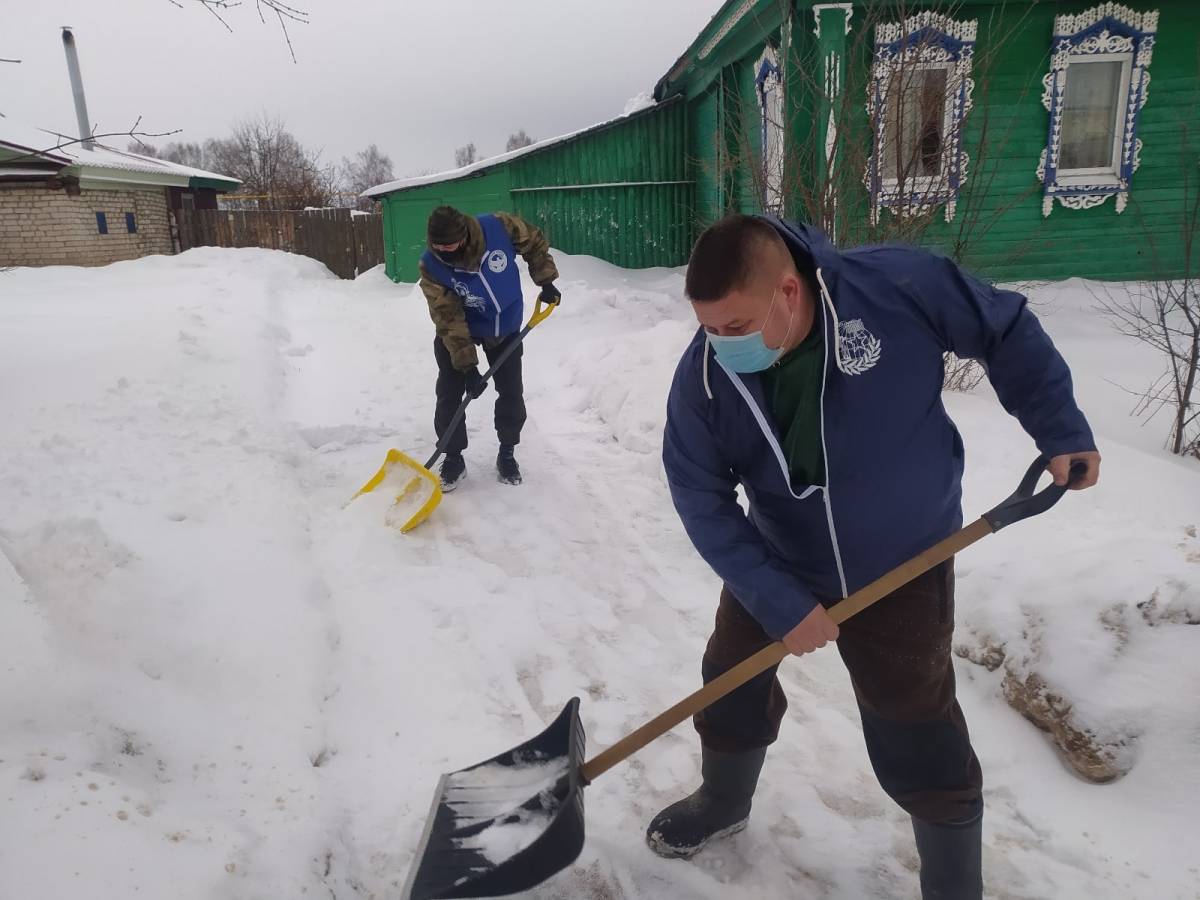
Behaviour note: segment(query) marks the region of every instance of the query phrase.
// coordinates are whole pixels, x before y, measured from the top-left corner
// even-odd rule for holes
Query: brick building
[[[171,209],[217,209],[217,194],[235,190],[240,183],[234,178],[120,150],[93,141],[90,146],[56,134],[23,125],[0,114],[0,266],[97,265],[154,254],[170,254],[178,249],[172,233]]]

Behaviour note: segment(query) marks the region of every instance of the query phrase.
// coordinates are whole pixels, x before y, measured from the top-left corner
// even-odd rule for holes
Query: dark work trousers
[[[842,623],[837,646],[850,675],[861,717],[868,754],[881,787],[910,815],[930,823],[968,822],[982,811],[982,772],[970,742],[967,726],[956,696],[951,654],[954,577],[951,559]],[[703,745],[722,752],[739,752],[762,747],[775,742],[787,705],[775,668],[763,673],[698,714],[694,721]],[[702,672],[706,683],[773,641],[726,587],[721,593],[715,628],[703,657]]]
[[[523,396],[522,365],[523,344],[517,347],[489,382],[496,390],[495,413],[495,428],[501,444],[517,444],[526,418],[526,409]],[[435,431],[439,442],[465,396],[465,375],[453,367],[449,353],[440,338],[434,338],[434,353],[438,368],[436,387]],[[491,365],[516,338],[515,334],[497,339],[483,339],[482,350]],[[459,423],[446,449],[446,453],[461,453],[468,445],[465,417]]]

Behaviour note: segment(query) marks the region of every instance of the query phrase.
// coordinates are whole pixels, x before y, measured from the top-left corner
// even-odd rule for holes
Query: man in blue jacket
[[[427,225],[427,249],[420,258],[420,282],[436,331],[434,354],[437,365],[435,432],[441,440],[465,394],[480,396],[485,386],[478,365],[478,346],[493,364],[509,347],[522,327],[523,301],[516,255],[524,257],[543,303],[554,304],[562,299],[553,282],[559,275],[543,232],[519,217],[505,212],[475,217],[448,206],[440,206],[430,214]],[[497,460],[497,477],[502,483],[519,484],[523,480],[514,454],[526,417],[522,377],[522,346],[518,346],[492,378],[496,389],[495,426],[500,445]],[[449,440],[440,472],[443,491],[453,491],[465,476],[466,425],[460,420]]]
[[[772,219],[732,215],[711,227],[696,241],[685,288],[701,327],[679,363],[669,396],[663,458],[674,503],[694,546],[725,583],[701,670],[706,683],[775,639],[799,656],[836,641],[855,691],[870,759],[883,789],[912,816],[925,900],[974,900],[981,897],[982,776],[955,693],[952,661],[953,565],[946,562],[843,624],[839,630],[824,609],[960,528],[963,444],[941,401],[944,351],[982,361],[1001,402],[1035,441],[1057,483],[1065,485],[1073,461],[1087,463],[1078,489],[1096,484],[1100,461],[1089,426],[1075,403],[1069,370],[1020,294],[990,288],[945,259],[919,250],[884,246],[838,252],[818,231]],[[694,721],[701,738],[703,784],[695,793],[657,814],[646,833],[651,847],[663,856],[690,857],[712,839],[744,829],[768,744],[775,740],[787,703],[773,669],[701,712]],[[740,484],[749,504],[748,516],[736,500]]]

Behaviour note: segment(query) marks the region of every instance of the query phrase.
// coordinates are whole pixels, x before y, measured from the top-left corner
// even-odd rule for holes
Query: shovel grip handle
[[[556,301],[552,303],[545,303],[540,296],[536,300],[534,310],[527,324],[527,329],[531,329],[539,324],[551,315],[557,307],[560,301]]]
[[[1039,514],[1053,507],[1062,497],[1070,487],[1087,475],[1087,464],[1078,460],[1071,465],[1068,483],[1064,485],[1051,484],[1039,492],[1034,492],[1049,463],[1045,456],[1039,456],[1031,465],[1014,493],[983,515],[994,531],[998,531],[1010,524]]]

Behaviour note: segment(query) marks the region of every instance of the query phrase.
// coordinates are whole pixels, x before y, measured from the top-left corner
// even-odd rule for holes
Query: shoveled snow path
[[[409,677],[437,682],[427,697],[385,682],[376,708],[394,707],[407,754],[393,779],[401,803],[377,879],[404,868],[438,773],[477,761],[534,735],[572,695],[580,695],[592,753],[697,687],[699,660],[711,623],[717,585],[693,553],[671,509],[658,464],[658,433],[640,427],[658,416],[675,354],[692,330],[676,273],[627,274],[586,260],[567,260],[563,309],[531,336],[525,365],[530,421],[520,453],[527,481],[519,490],[496,484],[490,467],[495,441],[486,400],[471,409],[470,477],[422,529],[404,538],[377,528],[378,510],[353,509],[323,544],[373,567],[371,578],[332,582],[343,608],[348,596],[362,597],[361,631],[344,630],[347,650],[358,637],[370,658],[407,660]],[[892,896],[915,892],[915,861],[907,819],[881,793],[870,772],[847,679],[835,654],[827,652],[783,667],[792,708],[783,740],[771,756],[751,827],[745,834],[687,864],[657,860],[642,844],[642,829],[654,812],[694,785],[698,771],[697,743],[689,726],[682,727],[587,789],[589,843],[579,864],[532,895],[660,897]],[[974,666],[963,665],[964,699],[989,777],[988,881],[998,897],[1136,896],[1149,874],[1113,852],[1121,843],[1086,833],[1108,810],[1109,796],[1068,776],[1046,741],[996,698],[996,683]],[[420,297],[396,286],[396,331],[380,330],[368,359],[393,358],[412,367],[368,390],[377,407],[417,421],[415,453],[423,458],[431,438],[421,426],[432,417],[428,329]],[[1002,451],[985,452],[989,485],[1008,487],[1033,453],[1014,423],[983,400],[955,399],[968,434],[973,426]],[[1008,553],[1038,552],[1036,542],[1010,531]],[[331,555],[323,557],[324,570],[351,573],[357,567]],[[356,843],[370,845],[374,833],[360,820]],[[360,457],[356,472],[369,472],[380,451]],[[960,603],[971,602],[968,556]],[[346,698],[354,716],[362,715],[363,697]],[[1033,796],[1029,786],[1045,780],[1054,786]],[[358,690],[380,690],[376,672]],[[977,503],[1001,497],[993,486]],[[634,282],[609,288],[613,278]]]
[[[527,483],[517,488],[496,483],[489,399],[470,409],[469,478],[420,529],[406,536],[382,525],[386,496],[345,503],[394,445],[422,459],[432,447],[432,328],[418,292],[373,274],[342,284],[309,261],[263,251],[203,251],[99,269],[8,273],[20,302],[0,306],[0,378],[25,385],[10,407],[16,431],[0,447],[0,547],[27,583],[30,599],[8,608],[7,682],[0,684],[0,798],[14,814],[0,817],[0,896],[387,897],[403,882],[439,774],[480,761],[537,733],[571,696],[581,695],[590,751],[596,752],[695,688],[719,585],[689,545],[671,508],[658,460],[662,406],[674,360],[692,331],[677,271],[625,272],[589,259],[562,258],[564,307],[529,337],[525,385],[531,419],[519,452]],[[689,863],[660,861],[641,836],[652,813],[696,784],[697,739],[686,725],[598,780],[587,792],[588,843],[578,863],[530,895],[537,898],[846,898],[916,896],[915,859],[907,821],[873,782],[847,678],[833,651],[784,664],[791,711],[765,772],[749,830]],[[994,897],[1195,897],[1196,865],[1169,840],[1189,832],[1199,792],[1195,756],[1163,744],[1122,783],[1098,789],[1069,776],[1043,737],[1002,703],[995,676],[964,663],[961,692],[989,783],[985,870]],[[1111,556],[1112,523],[1179,502],[1175,464],[1114,444],[1105,459],[1113,487],[971,549],[961,560],[959,605],[1008,602],[1003,587],[1054,593],[1056,554],[1094,568]],[[1033,453],[1015,424],[986,397],[952,399],[969,448],[968,516],[1005,494]]]

